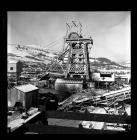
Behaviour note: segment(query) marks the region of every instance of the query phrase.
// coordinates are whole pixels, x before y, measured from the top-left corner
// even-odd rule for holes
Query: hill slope
[[[39,48],[39,46],[33,45],[17,45],[11,44],[13,45],[8,45],[8,59],[11,60],[11,59],[14,60],[28,61],[33,62],[45,62],[47,63],[51,61],[56,55],[55,53],[52,53],[46,50]]]
[[[46,64],[50,62],[56,57],[58,56],[58,54],[54,52],[50,52],[49,50],[41,48],[40,46],[32,45],[19,45],[11,44],[13,45],[8,45],[8,60],[17,60],[33,62],[39,62],[46,63]],[[102,57],[97,57],[99,58],[90,58],[90,64],[93,66],[97,66],[99,67],[104,66],[104,67],[109,65],[113,68],[114,67],[118,67],[125,68],[128,66],[123,64],[126,64],[124,63],[120,63],[120,64],[110,60],[110,59]]]

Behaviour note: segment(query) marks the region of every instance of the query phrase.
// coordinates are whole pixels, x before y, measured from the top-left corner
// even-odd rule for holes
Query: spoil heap
[[[126,88],[115,90],[115,91],[99,89],[92,89],[82,90],[81,92],[73,94],[69,98],[64,101],[59,103],[59,105],[58,110],[63,111],[85,111],[85,110],[87,107],[92,105],[102,107],[106,106],[107,107],[111,107],[118,103],[118,102],[122,102],[128,99],[130,100],[131,97],[130,96],[131,88],[129,87],[124,87]]]

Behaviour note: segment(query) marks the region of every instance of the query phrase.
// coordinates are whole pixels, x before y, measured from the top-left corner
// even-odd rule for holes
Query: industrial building
[[[130,83],[131,79],[131,75],[129,74],[125,74],[127,75],[116,75],[115,77],[115,81],[123,83]]]
[[[99,88],[101,86],[105,86],[107,89],[107,86],[112,85],[110,84],[114,83],[115,79],[115,77],[114,73],[106,72],[95,72],[93,73],[92,74],[92,79],[95,83],[95,86]]]
[[[18,79],[22,71],[22,62],[21,61],[17,61],[13,60],[15,61],[8,61],[7,68],[7,74],[8,78],[10,81],[15,83],[16,85],[18,81]]]
[[[107,72],[103,73],[98,72],[94,73],[93,72],[92,77],[93,81],[104,82],[114,82],[115,78],[114,80],[114,73],[105,73]]]
[[[8,102],[11,108],[12,107],[17,103],[15,102],[21,102],[24,108],[25,107],[27,109],[29,109],[31,107],[37,107],[38,105],[38,89],[40,89],[35,86],[30,84],[25,84],[27,85],[16,86],[13,88],[12,89],[8,89]]]

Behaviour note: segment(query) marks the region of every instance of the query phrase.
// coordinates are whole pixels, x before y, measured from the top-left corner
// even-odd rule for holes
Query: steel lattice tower
[[[71,21],[73,22],[72,23],[68,23],[66,24],[67,28],[67,31],[65,40],[64,40],[68,47],[68,52],[67,69],[65,75],[66,78],[77,78],[89,80],[90,78],[90,70],[89,53],[89,49],[91,49],[93,42],[92,38],[83,38],[83,37],[81,33],[82,30],[82,26],[80,22]]]

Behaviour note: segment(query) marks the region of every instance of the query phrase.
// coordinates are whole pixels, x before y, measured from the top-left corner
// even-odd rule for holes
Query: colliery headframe
[[[8,63],[8,117],[8,125],[7,129],[9,134],[36,134],[61,133],[70,134],[74,133],[93,134],[95,133],[100,134],[107,134],[111,133],[115,134],[120,133],[128,133],[131,129],[131,88],[129,75],[119,76],[115,73],[111,72],[107,72],[103,70],[91,71],[92,66],[89,59],[89,52],[93,46],[93,40],[91,37],[87,38],[83,37],[82,32],[82,24],[79,22],[73,21],[70,23],[66,23],[66,35],[64,38],[64,43],[63,52],[56,57],[52,59],[50,64],[46,67],[40,63],[35,65],[31,63],[24,64],[16,62]],[[18,45],[17,49],[25,49]],[[11,83],[16,83],[12,87]],[[42,50],[36,49],[36,51],[42,51]],[[25,50],[31,48],[26,47]]]

